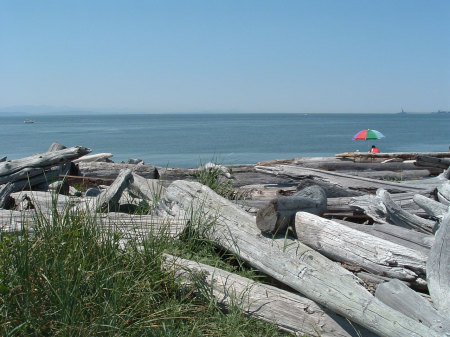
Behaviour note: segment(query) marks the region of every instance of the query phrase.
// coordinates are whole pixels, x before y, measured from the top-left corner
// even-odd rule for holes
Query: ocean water
[[[152,165],[164,167],[197,167],[201,164],[212,160],[224,164],[252,164],[261,161],[276,159],[290,159],[296,157],[329,156],[348,151],[358,151],[367,152],[372,145],[376,144],[382,152],[444,152],[449,150],[450,140],[450,114],[277,114],[163,114],[107,115],[103,114],[91,115],[64,115],[0,116],[0,158],[6,156],[10,159],[15,159],[46,151],[52,142],[56,141],[68,146],[82,145],[91,148],[94,153],[110,152],[114,154],[113,160],[117,162],[126,161],[130,158],[139,158]],[[359,131],[367,128],[379,130],[386,138],[374,141],[355,141],[351,138]],[[33,119],[35,123],[25,124],[24,119]]]

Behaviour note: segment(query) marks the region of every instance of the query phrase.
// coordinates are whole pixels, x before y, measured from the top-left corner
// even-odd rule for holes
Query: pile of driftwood
[[[450,336],[450,188],[448,159],[414,154],[413,158],[391,157],[371,156],[369,161],[332,158],[301,159],[231,167],[223,179],[232,179],[240,200],[230,201],[192,179],[195,170],[157,168],[137,160],[127,164],[110,162],[111,154],[87,155],[91,150],[82,147],[66,148],[54,144],[47,153],[18,160],[0,163],[0,217],[2,230],[15,232],[27,224],[32,231],[33,207],[50,216],[56,211],[71,208],[95,213],[99,228],[124,233],[124,240],[138,240],[156,233],[177,237],[188,228],[197,230],[199,234],[238,256],[252,267],[273,278],[278,287],[256,282],[207,265],[167,255],[163,266],[188,284],[193,272],[201,272],[219,302],[225,305],[237,304],[248,314],[276,324],[283,330],[316,336]],[[101,185],[82,193],[67,185],[68,181]],[[149,207],[149,215],[134,215],[128,213],[144,203]],[[55,191],[62,192],[55,201]]]

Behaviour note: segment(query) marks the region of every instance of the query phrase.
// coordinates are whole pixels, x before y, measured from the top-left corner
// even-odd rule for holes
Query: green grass
[[[25,229],[16,234],[0,233],[0,335],[5,336],[288,336],[274,326],[244,315],[238,308],[232,307],[225,311],[210,297],[189,292],[175,280],[172,274],[161,268],[163,254],[167,252],[219,266],[226,269],[238,271],[249,276],[258,277],[256,273],[247,268],[233,256],[217,249],[208,241],[203,239],[194,231],[188,231],[179,241],[160,237],[150,237],[139,244],[132,242],[121,248],[119,234],[101,232],[96,225],[95,215],[69,210],[59,213],[54,210],[52,218],[36,212],[36,224],[33,235]]]
[[[194,174],[194,178],[199,182],[209,187],[218,194],[226,198],[231,199],[234,197],[234,189],[232,183],[228,178],[224,177],[223,172],[217,167],[206,169],[200,169],[196,170]],[[203,164],[200,164],[199,167],[203,167]],[[212,161],[216,164],[216,161]]]

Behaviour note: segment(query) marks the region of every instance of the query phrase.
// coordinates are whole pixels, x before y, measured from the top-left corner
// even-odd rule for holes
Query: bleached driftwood
[[[363,232],[358,231],[335,222],[306,212],[297,212],[295,219],[295,229],[298,239],[302,242],[318,251],[333,260],[360,266],[373,273],[385,276],[396,278],[407,281],[412,281],[418,278],[423,278],[425,274],[427,255],[422,253]]]
[[[276,324],[281,330],[303,335],[329,337],[354,337],[363,336],[367,337],[375,335],[365,329],[350,323],[342,317],[318,305],[304,296],[261,283],[249,279],[226,271],[193,261],[175,257],[166,254],[163,265],[166,270],[173,271],[177,279],[187,286],[199,284],[215,297],[219,304],[225,306],[236,305],[249,315]]]
[[[60,165],[73,160],[91,152],[91,149],[79,146],[69,148],[45,153],[10,161],[0,163],[0,177],[6,176],[27,168],[46,168],[57,165]]]
[[[13,187],[12,183],[8,182],[0,188],[0,209],[3,208],[4,208],[8,201],[8,199],[10,195],[13,191]]]
[[[439,201],[445,205],[449,206],[450,204],[450,181],[447,180],[437,187],[437,196]]]
[[[145,164],[130,164],[120,163],[98,162],[80,162],[75,165],[78,167],[78,174],[81,176],[114,179],[116,178],[121,170],[128,169],[141,176],[148,179],[158,179],[159,177],[158,169],[153,166]]]
[[[154,179],[147,179],[142,177],[135,173],[132,173],[133,179],[127,189],[132,193],[145,200],[151,203],[158,201],[165,193],[165,187],[161,184],[160,180]]]
[[[62,150],[68,148],[62,144],[61,144],[57,142],[53,142],[50,146],[48,150],[46,151],[48,152],[52,152]]]
[[[447,213],[441,222],[439,228],[435,234],[435,241],[431,249],[427,263],[426,269],[428,286],[431,297],[437,309],[450,318],[450,237],[450,213]]]
[[[399,158],[405,160],[411,160],[415,159],[419,156],[428,156],[442,158],[450,158],[450,152],[430,152],[432,153],[424,152],[405,152],[383,153],[376,153],[354,152],[346,152],[344,153],[336,154],[335,157],[342,158],[363,158],[367,159],[388,158]]]
[[[258,211],[256,217],[256,223],[261,232],[271,234],[278,233],[283,234],[289,226],[293,225],[296,212],[301,210],[303,211],[321,215],[326,210],[327,200],[325,193],[321,187],[317,186],[311,186],[303,189],[291,196],[274,198],[265,206]]]
[[[113,157],[113,154],[111,153],[98,153],[100,154],[86,155],[72,161],[73,163],[86,162],[103,162],[112,157]]]
[[[285,165],[281,165],[273,167],[256,166],[254,170],[279,176],[294,178],[300,180],[306,177],[313,176],[320,178],[333,184],[336,184],[344,188],[349,188],[362,191],[373,190],[382,188],[394,193],[415,191],[417,193],[429,193],[429,187],[427,186],[412,185],[404,183],[398,183],[367,178],[353,176],[346,174],[336,172]]]
[[[415,203],[419,205],[420,207],[426,211],[426,213],[435,218],[441,219],[449,210],[449,206],[436,201],[432,199],[426,197],[422,195],[414,195],[413,199]]]
[[[57,194],[53,192],[33,191],[22,191],[20,192],[15,192],[10,195],[15,201],[16,205],[20,204],[22,200],[28,200],[29,206],[30,207],[37,210],[39,212],[47,213],[53,211],[51,210],[56,210],[60,212],[72,206],[76,201],[65,195]]]
[[[412,228],[418,231],[426,233],[432,233],[436,222],[419,217],[403,209],[393,201],[388,192],[382,189],[378,189],[375,195],[367,195],[360,197],[355,197],[350,200],[349,205],[357,209],[361,209],[377,223],[389,223],[408,228]]]
[[[377,191],[377,196],[379,196],[381,201],[384,205],[386,209],[389,221],[396,225],[409,228],[412,228],[418,231],[426,233],[432,233],[436,222],[419,217],[404,210],[391,199],[390,195],[386,190],[381,189]]]
[[[416,159],[415,165],[425,167],[434,167],[446,169],[450,166],[450,159],[446,158],[438,158],[436,157],[420,155]]]
[[[177,237],[182,234],[185,229],[186,221],[183,219],[172,219],[149,215],[136,215],[112,212],[108,213],[97,213],[93,214],[87,213],[77,213],[75,211],[74,215],[87,216],[87,221],[96,225],[98,229],[104,232],[115,233],[120,234],[122,240],[140,240],[151,235],[158,236],[159,238],[170,237]],[[24,229],[32,233],[37,223],[37,216],[42,223],[42,219],[47,219],[46,223],[52,224],[54,213],[46,209],[38,212],[34,210],[17,211],[0,209],[0,231],[12,233],[20,232]],[[73,210],[67,211],[72,213]]]
[[[85,209],[90,210],[93,214],[97,211],[101,212],[104,211],[111,211],[117,208],[119,200],[121,196],[123,191],[128,187],[131,182],[133,178],[131,170],[127,169],[121,171],[113,183],[105,190],[100,193],[97,197],[87,200],[85,204],[80,205],[81,209]]]
[[[387,224],[381,224],[365,225],[343,220],[335,219],[335,221],[346,226],[357,230],[380,238],[409,248],[415,250],[419,250],[427,256],[434,241],[434,236],[393,225]]]
[[[302,177],[300,181],[297,181],[297,188],[300,189],[305,188],[311,186],[320,186],[325,192],[327,198],[348,197],[358,196],[363,194],[362,192],[351,189],[350,188],[341,186],[332,181],[327,181],[319,177],[309,176],[305,176],[307,177]]]
[[[390,281],[380,284],[376,290],[375,296],[390,307],[423,324],[439,332],[446,333],[450,337],[450,318],[443,315],[434,308],[429,301],[398,280],[394,279]]]
[[[382,336],[396,337],[439,336],[436,332],[393,310],[372,296],[358,281],[351,273],[307,247],[299,245],[295,259],[291,254],[272,246],[272,240],[259,235],[253,218],[240,208],[229,201],[219,196],[207,187],[195,182],[175,181],[167,188],[164,200],[166,205],[177,204],[185,215],[189,215],[203,217],[204,221],[211,223],[211,227],[199,228],[200,234],[216,243],[222,247],[238,255],[254,267],[271,276],[307,296],[318,303]]]

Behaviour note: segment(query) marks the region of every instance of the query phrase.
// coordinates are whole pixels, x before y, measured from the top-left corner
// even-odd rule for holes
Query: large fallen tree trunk
[[[431,305],[429,301],[411,289],[402,282],[395,279],[388,282],[382,283],[377,287],[375,296],[390,307],[423,324],[439,332],[445,332],[450,336],[450,319],[439,312]]]
[[[119,234],[122,242],[132,240],[135,242],[140,242],[151,235],[160,238],[170,237],[175,238],[179,236],[184,232],[186,225],[184,221],[179,221],[175,219],[164,218],[152,215],[134,215],[122,213],[98,213],[92,214],[84,212],[73,213],[71,209],[70,214],[81,217],[86,217],[86,221],[94,225],[101,231],[105,233],[110,233]],[[11,233],[20,233],[24,230],[33,233],[36,225],[52,224],[62,218],[54,219],[54,213],[48,210],[40,211],[33,210],[19,211],[4,210],[0,208],[0,231]]]
[[[357,230],[380,238],[409,248],[415,250],[419,250],[424,254],[428,255],[434,240],[434,236],[428,234],[422,233],[397,226],[388,224],[379,224],[367,225],[341,220],[333,220],[346,226]]]
[[[258,211],[256,217],[256,223],[259,229],[264,233],[273,234],[278,233],[282,234],[285,233],[288,227],[294,224],[295,214],[300,210],[320,215],[325,211],[327,198],[323,189],[318,186],[310,186],[295,193],[293,196],[281,197],[273,199],[265,206]]]
[[[175,204],[181,209],[181,215],[189,219],[196,214],[212,226],[199,229],[201,234],[225,249],[237,254],[251,265],[305,295],[320,304],[381,336],[397,337],[438,336],[436,332],[393,310],[375,298],[347,271],[309,248],[299,245],[296,258],[271,245],[272,240],[257,235],[255,220],[237,206],[219,196],[207,187],[195,182],[177,181],[169,186],[166,192],[165,201],[166,205]]]
[[[427,279],[429,291],[432,299],[435,304],[436,308],[448,317],[450,317],[450,212],[446,215],[440,224],[439,228],[435,234],[435,241],[431,249],[426,268],[427,274]]]
[[[145,164],[130,164],[120,163],[98,162],[80,162],[76,164],[78,171],[78,175],[82,176],[91,177],[101,178],[114,179],[118,176],[120,171],[124,169],[129,169],[135,173],[145,178],[150,179],[159,179],[159,173],[157,168],[153,166]]]
[[[247,278],[216,268],[196,262],[166,255],[163,265],[165,269],[173,271],[177,279],[187,286],[194,286],[200,282],[200,288],[207,289],[209,297],[212,294],[220,305],[228,306],[236,305],[247,314],[275,324],[282,330],[303,335],[329,337],[342,337],[375,336],[374,334],[354,324],[350,324],[346,319],[318,305],[314,302],[303,296],[261,283],[253,281]],[[200,274],[202,279],[198,280]]]
[[[415,203],[419,205],[420,207],[426,211],[426,213],[435,218],[440,219],[449,211],[449,206],[436,201],[432,199],[426,197],[422,195],[414,195],[413,199]]]
[[[388,216],[388,220],[394,224],[400,226],[414,229],[421,232],[428,233],[433,233],[433,229],[436,224],[436,222],[419,217],[404,210],[391,199],[390,194],[386,191],[381,189],[377,191],[377,196],[379,196],[381,201],[384,205],[386,209]]]
[[[446,169],[450,166],[450,159],[444,158],[440,158],[428,156],[425,156],[421,155],[416,158],[415,166],[426,167],[435,167],[439,168]]]
[[[10,175],[23,169],[30,168],[46,168],[57,165],[60,165],[80,157],[91,152],[91,149],[79,146],[69,148],[56,151],[48,152],[20,159],[8,161],[0,163],[0,175],[1,177]]]
[[[422,253],[363,232],[358,231],[330,220],[305,212],[297,212],[295,219],[295,229],[298,239],[302,242],[318,251],[333,260],[360,266],[364,269],[376,274],[408,281],[413,281],[419,278],[424,278],[427,258],[426,254]]]
[[[385,153],[375,153],[353,152],[344,152],[346,153],[336,154],[335,157],[342,158],[347,158],[358,159],[362,158],[369,159],[394,158],[398,158],[406,160],[411,160],[415,159],[419,156],[428,156],[442,158],[450,158],[450,152],[433,152],[429,153],[425,152],[407,152]]]
[[[332,184],[336,184],[344,188],[349,188],[354,190],[367,191],[374,191],[380,188],[385,189],[393,193],[408,192],[425,193],[429,193],[431,187],[427,186],[412,185],[404,183],[398,183],[367,178],[353,176],[346,174],[335,172],[285,165],[279,165],[281,166],[271,167],[257,166],[255,169],[262,172],[284,177],[288,177],[299,180],[313,176],[329,182]]]
[[[403,209],[393,201],[389,193],[382,189],[378,189],[375,195],[367,195],[360,197],[355,197],[350,200],[349,205],[354,208],[362,210],[377,223],[388,223],[407,228],[412,228],[418,231],[429,234],[433,232],[433,229],[437,222],[422,218]]]

